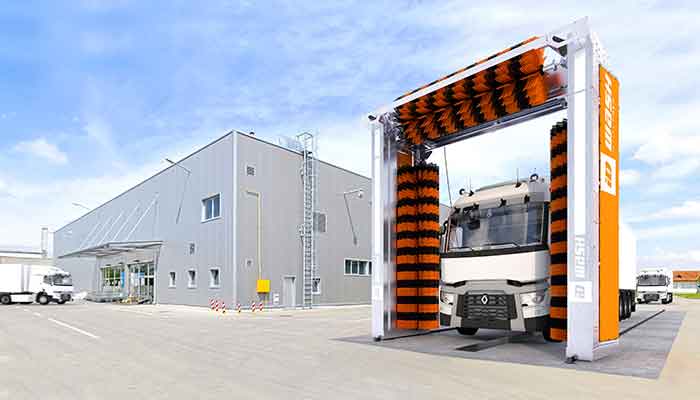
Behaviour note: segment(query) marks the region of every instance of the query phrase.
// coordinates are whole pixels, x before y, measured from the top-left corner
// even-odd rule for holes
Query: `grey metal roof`
[[[133,251],[149,249],[161,246],[163,241],[131,241],[127,242],[109,242],[76,251],[57,257],[61,259],[76,257],[101,257],[115,255]]]

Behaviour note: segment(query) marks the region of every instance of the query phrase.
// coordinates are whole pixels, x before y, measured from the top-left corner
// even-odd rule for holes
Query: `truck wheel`
[[[64,300],[58,300],[55,302],[60,305],[65,304],[66,301]]]
[[[669,295],[668,303],[672,303],[673,301],[673,295],[672,293],[670,294]]]
[[[4,305],[8,305],[12,303],[11,299],[12,300],[10,295],[8,294],[2,294],[4,295],[0,296],[0,303]]]
[[[634,300],[632,300],[632,311],[633,313],[636,312],[636,308],[637,302]]]
[[[548,326],[543,329],[542,334],[545,341],[555,343],[559,343],[562,341],[560,340],[554,339],[552,338],[550,329]]]
[[[626,292],[624,296],[625,300],[625,319],[626,319],[630,318],[632,311],[632,306],[631,304],[630,297]]]
[[[622,296],[619,297],[619,302],[618,309],[619,307],[618,313],[619,321],[622,321],[624,318],[624,309]]]
[[[478,330],[478,328],[468,328],[460,327],[456,329],[460,334],[464,335],[468,335],[470,336],[475,335]]]
[[[42,293],[37,296],[37,302],[41,305],[47,305],[50,301],[49,296],[44,293]]]

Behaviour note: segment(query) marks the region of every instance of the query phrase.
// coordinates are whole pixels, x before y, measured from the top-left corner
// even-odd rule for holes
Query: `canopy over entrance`
[[[112,256],[127,252],[152,249],[160,247],[162,245],[162,241],[131,241],[127,242],[109,242],[88,248],[75,251],[58,257],[59,259],[77,257],[101,257]]]

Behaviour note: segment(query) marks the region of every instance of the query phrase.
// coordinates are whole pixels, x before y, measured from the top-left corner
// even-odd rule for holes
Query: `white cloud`
[[[680,251],[666,251],[658,247],[653,254],[645,256],[638,256],[638,264],[640,268],[651,267],[663,267],[675,269],[684,269],[693,268],[697,269],[700,265],[700,249],[696,249]]]
[[[683,224],[676,224],[670,225],[668,224],[647,228],[634,229],[639,240],[651,240],[649,239],[665,240],[673,238],[690,238],[697,237],[700,232],[700,223],[687,223]]]
[[[639,217],[629,220],[632,222],[640,222],[656,220],[673,219],[696,219],[700,218],[700,200],[689,200],[682,203],[681,205],[663,209],[654,213]]]
[[[68,156],[55,145],[48,142],[45,138],[41,137],[33,140],[23,141],[16,144],[14,148],[15,151],[31,155],[32,156],[46,160],[54,164],[63,165],[68,163]]]
[[[661,131],[655,135],[640,147],[634,154],[634,159],[639,160],[652,165],[658,165],[667,163],[676,160],[680,157],[700,157],[700,135],[680,135]]]
[[[660,167],[652,173],[652,178],[659,180],[674,180],[681,179],[691,174],[700,169],[700,158],[682,158],[678,160],[671,162]]]
[[[632,169],[624,169],[620,171],[620,185],[626,185],[630,186],[635,185],[640,181],[641,175],[639,171]]]

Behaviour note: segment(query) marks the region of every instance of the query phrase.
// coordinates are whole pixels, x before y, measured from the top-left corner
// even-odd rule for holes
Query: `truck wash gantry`
[[[587,19],[581,19],[567,26],[528,40],[399,98],[371,116],[373,196],[372,256],[375,267],[372,279],[372,335],[376,339],[399,333],[396,328],[396,263],[395,231],[397,159],[406,156],[418,162],[426,151],[566,109],[568,122],[567,159],[568,176],[566,249],[567,253],[567,357],[583,360],[593,360],[603,356],[617,344],[618,276],[618,118],[617,81],[604,67],[606,55],[596,36],[590,29]],[[507,76],[492,93],[481,92],[468,102],[481,111],[475,121],[465,122],[463,110],[432,111],[446,89],[453,95],[456,84],[472,89],[481,76],[492,72],[509,74],[509,63],[516,59],[522,69],[524,59],[540,49],[547,51],[553,61],[540,66],[539,72],[509,81]],[[406,115],[428,114],[415,119],[420,123],[417,135]],[[525,94],[511,93],[504,103],[507,90],[522,90]],[[431,100],[426,109],[420,107],[425,98]],[[458,125],[450,121],[456,114],[460,120]],[[495,112],[485,112],[485,107],[495,107]]]

